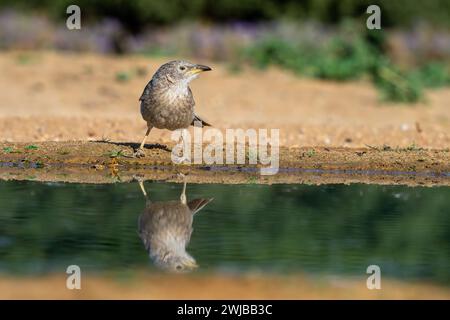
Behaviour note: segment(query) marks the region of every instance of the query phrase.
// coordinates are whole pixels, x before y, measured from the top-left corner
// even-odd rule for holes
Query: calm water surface
[[[192,184],[187,186],[187,200],[198,198],[215,198],[193,217],[193,230],[187,250],[200,267],[194,272],[236,272],[255,271],[280,273],[293,272],[304,272],[316,275],[364,275],[367,267],[373,264],[379,265],[383,275],[404,280],[426,280],[450,287],[450,187],[425,188],[419,187],[360,185],[326,185],[318,186],[296,185],[210,185]],[[75,263],[88,272],[131,272],[145,267],[150,272],[158,271],[150,258],[138,233],[138,220],[146,206],[146,201],[137,182],[131,183],[100,185],[25,182],[0,182],[0,273],[5,274],[25,275],[58,272]],[[151,202],[179,200],[182,184],[145,182],[145,187]]]

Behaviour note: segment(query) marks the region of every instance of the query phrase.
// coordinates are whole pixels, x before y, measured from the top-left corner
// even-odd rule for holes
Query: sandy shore
[[[450,89],[428,91],[426,103],[414,105],[382,104],[373,86],[365,81],[342,83],[299,78],[289,73],[273,69],[262,71],[246,69],[239,73],[231,73],[226,66],[204,61],[214,69],[192,83],[198,114],[223,132],[227,129],[280,129],[280,169],[298,168],[296,172],[285,172],[274,177],[262,177],[239,169],[217,172],[203,166],[174,166],[170,159],[170,153],[149,144],[165,144],[172,148],[171,131],[153,129],[148,140],[147,158],[135,159],[127,157],[142,139],[146,126],[140,115],[138,98],[156,68],[167,60],[134,56],[116,57],[85,54],[46,52],[0,52],[0,142],[0,176],[4,179],[29,179],[80,182],[107,182],[120,176],[125,181],[138,174],[150,179],[168,180],[180,169],[191,171],[193,182],[232,183],[347,183],[355,182],[376,183],[398,183],[412,185],[448,185],[450,168]],[[29,168],[28,164],[37,164],[46,170]],[[36,149],[26,149],[30,145],[36,145]],[[112,156],[120,150],[120,156]],[[15,169],[27,167],[27,171]]]
[[[271,275],[203,275],[150,275],[143,272],[126,279],[105,275],[99,276],[88,275],[83,277],[81,281],[81,290],[67,290],[66,285],[66,275],[59,275],[55,274],[36,278],[30,278],[0,277],[0,299],[450,299],[450,289],[426,283],[406,283],[387,279],[382,281],[381,290],[368,290],[366,286],[366,279],[353,278],[349,279],[334,277],[313,278],[302,275],[279,276]]]

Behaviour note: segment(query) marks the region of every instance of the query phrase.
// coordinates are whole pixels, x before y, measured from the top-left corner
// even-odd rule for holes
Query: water
[[[368,265],[380,265],[383,275],[406,281],[423,280],[446,286],[450,286],[450,187],[421,188],[417,187],[362,185],[230,185],[188,184],[187,198],[215,198],[194,216],[192,235],[187,250],[199,266],[195,272],[242,272],[255,271],[275,273],[301,272],[316,275],[364,276]],[[131,272],[145,268],[149,272],[160,272],[151,261],[138,234],[138,219],[147,204],[137,183],[98,185],[2,181],[0,185],[0,273],[22,276],[58,272],[75,263],[87,272]],[[145,182],[145,187],[152,201],[179,200],[182,184]]]

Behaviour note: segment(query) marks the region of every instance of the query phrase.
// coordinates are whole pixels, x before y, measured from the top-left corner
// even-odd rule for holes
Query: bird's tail
[[[201,118],[194,114],[194,118],[191,124],[193,126],[205,127],[206,126],[211,126],[210,124],[203,120]]]
[[[210,202],[214,199],[212,198],[208,198],[210,199],[195,199],[188,202],[188,204],[187,204],[193,215],[199,211]]]

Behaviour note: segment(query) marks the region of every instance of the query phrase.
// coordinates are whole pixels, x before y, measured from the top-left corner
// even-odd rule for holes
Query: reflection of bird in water
[[[179,200],[159,202],[151,202],[147,195],[142,181],[139,182],[142,191],[147,200],[144,212],[140,215],[138,225],[140,237],[144,245],[155,265],[164,269],[177,272],[190,271],[197,267],[195,259],[186,252],[186,246],[188,245],[192,231],[193,215],[199,211],[213,199],[197,199],[187,202],[186,195],[186,180],[184,180],[183,190]]]
[[[144,149],[145,142],[152,128],[165,129],[173,131],[179,129],[183,129],[181,137],[184,140],[185,131],[189,126],[198,123],[201,127],[210,125],[202,120],[195,114],[194,109],[195,102],[189,84],[192,80],[196,78],[200,72],[211,70],[211,68],[203,65],[195,64],[179,60],[175,60],[162,65],[153,76],[151,80],[146,86],[139,100],[141,101],[141,114],[143,118],[147,123],[147,131],[139,148],[135,153],[135,156],[145,156]]]

